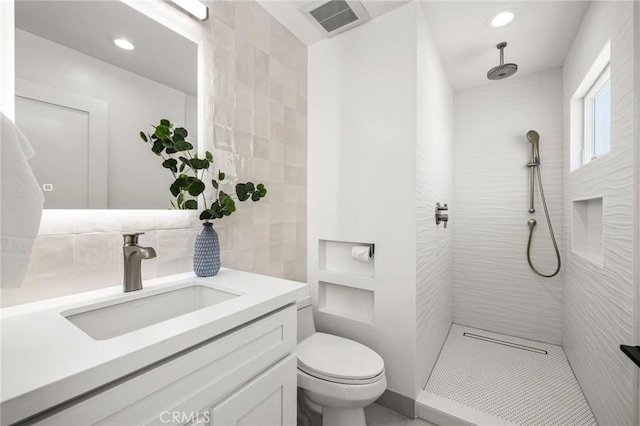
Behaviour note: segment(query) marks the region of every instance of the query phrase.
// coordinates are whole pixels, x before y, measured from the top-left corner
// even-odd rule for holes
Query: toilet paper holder
[[[351,252],[351,257],[355,260],[363,262],[370,262],[374,255],[375,251],[375,244],[361,244],[359,245],[353,245]]]

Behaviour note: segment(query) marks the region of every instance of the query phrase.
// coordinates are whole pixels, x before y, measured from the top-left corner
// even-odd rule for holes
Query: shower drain
[[[513,348],[527,351],[537,353],[543,355],[548,355],[548,352],[545,350],[529,346],[527,346],[490,337],[480,335],[471,333],[464,332],[462,336],[480,340],[491,343],[493,343]]]

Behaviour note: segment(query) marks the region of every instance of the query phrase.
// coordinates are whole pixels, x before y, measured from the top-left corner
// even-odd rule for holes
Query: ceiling
[[[191,41],[118,1],[53,1],[18,0],[15,7],[15,20],[16,27],[81,52],[98,59],[181,91],[193,95],[197,95],[197,45]],[[126,51],[114,46],[113,39],[117,37],[124,37],[133,42],[136,47],[134,51]]]
[[[301,6],[309,2],[308,0],[256,0],[261,6],[305,44],[310,45],[327,38],[325,34],[320,32],[317,28],[305,14],[298,10]],[[361,1],[372,19],[385,14],[396,8],[408,3],[411,0],[389,0],[385,1],[373,0]]]
[[[499,64],[499,52],[495,46],[505,40],[508,44],[505,50],[505,63],[515,63],[519,66],[517,76],[561,67],[574,39],[588,6],[587,1],[515,1],[425,1],[421,3],[431,30],[439,50],[444,67],[455,90],[473,87],[488,83],[499,84],[486,79],[486,71]],[[510,24],[500,28],[493,28],[486,25],[487,19],[497,12],[509,8],[516,8],[516,16]]]
[[[519,67],[516,77],[562,66],[580,24],[588,7],[588,1],[521,1],[515,0],[495,1],[421,0],[421,4],[437,46],[444,66],[454,90],[499,83],[487,80],[486,74],[489,69],[499,64],[499,52],[495,46],[500,42],[505,41],[509,44],[505,50],[505,62],[515,62]],[[327,37],[318,31],[298,9],[306,0],[288,1],[257,0],[263,7],[308,46]],[[407,1],[375,1],[366,0],[361,1],[373,19],[407,3]],[[501,28],[492,28],[486,24],[489,17],[501,10],[516,8],[516,18],[509,24]]]

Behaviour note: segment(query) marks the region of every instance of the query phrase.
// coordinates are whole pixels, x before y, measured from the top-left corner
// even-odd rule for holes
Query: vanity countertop
[[[3,412],[3,423],[11,423],[26,418],[172,355],[203,341],[219,335],[294,302],[308,293],[306,284],[223,268],[215,277],[199,278],[191,272],[145,281],[143,290],[124,294],[120,286],[7,308],[0,310],[2,326],[1,371],[1,408]],[[241,296],[160,323],[105,340],[95,340],[66,319],[61,313],[91,305],[107,304],[116,299],[123,302],[186,283],[202,285],[233,292]]]

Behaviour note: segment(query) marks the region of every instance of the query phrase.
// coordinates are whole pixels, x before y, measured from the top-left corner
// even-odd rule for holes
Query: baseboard
[[[378,404],[382,406],[412,419],[416,418],[415,400],[387,389],[383,394],[376,402]]]

